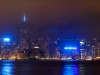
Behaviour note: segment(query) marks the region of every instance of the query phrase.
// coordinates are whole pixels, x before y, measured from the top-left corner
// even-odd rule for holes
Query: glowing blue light
[[[79,69],[77,68],[80,68],[76,65],[64,65],[62,75],[80,75]],[[82,74],[82,73],[81,72],[81,74]]]
[[[8,38],[4,38],[5,43],[6,42],[9,42],[11,40]]]
[[[26,20],[26,18],[24,14],[24,23]]]
[[[64,49],[78,49],[75,47],[64,47]]]
[[[1,67],[0,65],[1,71],[0,75],[11,75],[13,71],[13,64],[11,63],[6,63],[5,60],[2,64],[2,65]],[[11,62],[12,62],[12,61],[11,60]]]

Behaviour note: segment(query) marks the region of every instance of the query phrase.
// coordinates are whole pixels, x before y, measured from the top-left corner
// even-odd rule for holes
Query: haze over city
[[[100,75],[100,0],[0,0],[0,75]]]
[[[26,16],[26,23],[30,28],[29,32],[31,36],[51,36],[56,35],[60,36],[65,35],[69,35],[77,37],[99,37],[100,31],[100,4],[99,6],[100,1],[98,0],[94,1],[94,0],[89,1],[85,0],[84,1],[76,0],[78,1],[70,0],[55,1],[53,0],[48,1],[46,0],[41,1],[39,0],[20,0],[21,1],[13,0],[6,0],[8,1],[1,0],[0,3],[0,34],[3,35],[10,35],[12,36],[19,35],[19,29],[20,27],[23,23],[23,19],[24,13]]]

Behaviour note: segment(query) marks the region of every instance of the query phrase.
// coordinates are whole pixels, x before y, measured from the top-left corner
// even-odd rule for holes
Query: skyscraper
[[[21,25],[20,34],[20,50],[27,49],[28,49],[29,44],[28,40],[29,34],[28,36],[29,28],[26,23],[26,18],[25,13],[23,19],[23,24]]]
[[[24,14],[23,20],[23,24],[21,26],[21,33],[22,37],[24,37],[28,36],[29,27],[27,26],[26,21],[26,16]]]

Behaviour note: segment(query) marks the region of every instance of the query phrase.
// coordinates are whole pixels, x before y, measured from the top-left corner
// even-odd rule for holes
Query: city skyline
[[[0,70],[0,75],[99,75],[100,73],[100,43],[100,0],[0,0]]]
[[[49,1],[29,1],[25,0],[17,1],[9,0],[11,1],[0,1],[0,11],[1,9],[0,16],[0,34],[3,35],[19,35],[19,29],[22,24],[23,24],[23,16],[25,13],[26,17],[26,22],[27,24],[30,28],[30,35],[37,36],[51,36],[58,35],[60,36],[65,35],[69,35],[79,37],[99,37],[100,30],[100,24],[99,19],[100,21],[100,14],[99,16],[100,11],[99,6],[100,8],[99,1],[97,1],[91,0],[91,2],[89,1],[83,0],[85,1],[68,1],[64,0],[60,1],[53,1],[53,0],[49,2]]]

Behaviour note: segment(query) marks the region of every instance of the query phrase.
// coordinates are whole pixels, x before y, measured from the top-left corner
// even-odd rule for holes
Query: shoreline
[[[88,60],[79,60],[81,61],[72,60],[74,61],[70,60],[71,61],[65,60],[67,61],[60,60],[56,61],[52,60],[0,60],[0,62],[8,62],[21,63],[29,63],[27,62],[32,63],[36,63],[40,64],[38,63],[43,64],[49,64],[47,63],[52,64],[100,64],[100,60],[92,60],[86,61]]]

